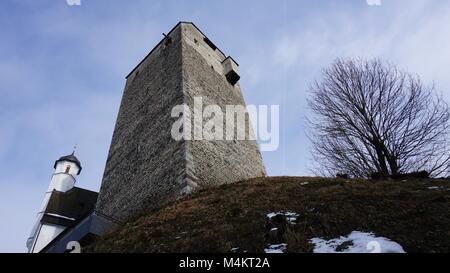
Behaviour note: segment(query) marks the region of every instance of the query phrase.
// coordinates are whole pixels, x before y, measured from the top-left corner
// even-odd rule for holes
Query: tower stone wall
[[[213,186],[265,175],[265,169],[255,140],[174,140],[171,135],[172,126],[176,119],[170,116],[173,106],[185,104],[193,109],[194,97],[202,97],[204,107],[211,104],[218,105],[225,110],[225,105],[245,105],[239,84],[232,85],[226,78],[223,62],[227,57],[208,40],[200,30],[192,23],[179,23],[147,56],[128,76],[108,156],[96,210],[120,221],[126,221],[152,208],[156,208],[189,192],[198,187]],[[246,116],[247,134],[253,134],[248,116]],[[192,128],[199,125],[192,123]]]

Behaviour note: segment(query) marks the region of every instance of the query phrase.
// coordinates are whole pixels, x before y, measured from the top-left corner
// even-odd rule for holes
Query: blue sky
[[[98,191],[123,89],[126,75],[178,21],[193,21],[216,45],[239,62],[241,71],[241,88],[248,104],[279,104],[281,123],[280,147],[277,151],[262,153],[269,175],[309,175],[309,145],[304,132],[304,121],[307,114],[306,101],[308,84],[320,75],[321,70],[339,56],[378,57],[396,64],[401,68],[419,74],[426,83],[435,82],[438,88],[450,102],[450,79],[449,75],[450,55],[450,2],[446,0],[383,0],[381,6],[369,6],[365,0],[279,1],[249,1],[225,0],[207,1],[81,0],[81,6],[68,6],[65,0],[5,0],[0,5],[0,215],[0,252],[26,252],[25,242],[33,224],[36,213],[53,171],[53,162],[60,156],[70,153],[74,144],[78,143],[77,155],[84,166],[76,186]]]

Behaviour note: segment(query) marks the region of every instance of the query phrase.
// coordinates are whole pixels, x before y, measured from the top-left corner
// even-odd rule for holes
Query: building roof
[[[53,252],[64,252],[68,242],[60,242],[70,231],[81,238],[74,239],[82,244],[95,237],[98,234],[99,224],[100,228],[107,228],[107,226],[102,226],[103,223],[97,218],[93,219],[93,213],[99,193],[80,188],[75,187],[66,192],[61,192],[54,190],[52,193],[43,217],[41,221],[46,223],[65,226],[64,230],[43,248],[39,252],[47,252],[49,249],[53,249]],[[91,222],[95,219],[95,223]],[[78,230],[73,230],[78,228]]]
[[[75,187],[66,192],[53,191],[50,198],[42,220],[43,222],[66,226],[70,226],[82,220],[92,212],[95,207],[98,195],[99,193],[80,188]]]
[[[66,161],[71,162],[76,164],[79,168],[78,174],[80,174],[81,170],[82,169],[81,164],[77,157],[73,154],[75,153],[73,151],[72,154],[60,157],[59,159],[55,161],[54,166],[55,170],[56,169],[56,165],[60,162]]]

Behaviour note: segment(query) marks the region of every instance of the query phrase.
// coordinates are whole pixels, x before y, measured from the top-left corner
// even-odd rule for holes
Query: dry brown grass
[[[93,243],[85,250],[93,252],[229,252],[233,248],[239,247],[240,251],[255,252],[262,252],[269,243],[283,242],[288,244],[288,252],[312,252],[312,247],[308,240],[314,237],[322,237],[329,239],[348,234],[353,231],[373,232],[377,235],[389,238],[401,244],[407,252],[448,252],[450,248],[450,181],[429,179],[401,181],[370,181],[300,177],[265,177],[214,188],[203,189],[186,198],[168,205],[160,210],[151,212],[135,221],[129,223],[113,233]],[[290,211],[300,214],[295,225],[289,225],[281,219],[276,224],[269,221],[266,216],[269,212]],[[270,231],[274,225],[279,228],[278,234]],[[427,189],[437,185],[440,189]]]

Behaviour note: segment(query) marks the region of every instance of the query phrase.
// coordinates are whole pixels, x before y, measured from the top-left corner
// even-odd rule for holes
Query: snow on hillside
[[[354,231],[346,236],[342,236],[338,238],[329,240],[328,241],[320,238],[314,238],[309,241],[314,244],[314,253],[405,253],[401,245],[386,238],[382,237],[376,237],[373,233],[369,233]]]

